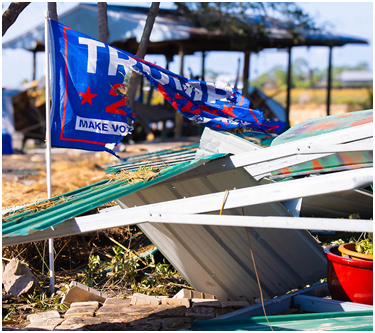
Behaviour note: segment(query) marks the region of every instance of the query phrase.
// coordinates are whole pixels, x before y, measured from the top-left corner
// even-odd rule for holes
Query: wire
[[[264,314],[265,317],[272,331],[274,331],[268,319],[265,308],[264,303],[262,290],[258,274],[252,249],[251,244],[250,238],[247,226],[246,228],[247,236],[249,244],[251,256],[253,261],[254,268],[256,276],[259,289],[260,293],[262,306]]]
[[[274,331],[272,326],[269,321],[267,316],[264,304],[263,295],[261,286],[260,281],[257,270],[254,257],[250,239],[250,235],[249,234],[247,226],[246,228],[247,236],[249,244],[250,251],[253,263],[256,276],[259,289],[260,293],[262,306],[264,314],[265,317],[272,331]],[[224,196],[221,209],[220,210],[220,215],[222,215],[222,212],[224,208],[225,203],[229,193],[229,190],[225,190]],[[242,212],[244,216],[244,211],[242,207]]]
[[[227,197],[229,193],[229,190],[225,190],[224,197],[222,205],[220,212],[219,216],[220,215],[222,215],[222,213]]]

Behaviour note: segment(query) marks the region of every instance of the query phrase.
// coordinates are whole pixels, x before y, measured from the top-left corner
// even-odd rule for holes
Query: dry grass
[[[159,173],[160,170],[156,168],[152,167],[143,167],[136,171],[127,171],[123,170],[114,174],[109,174],[108,173],[107,178],[113,181],[121,180],[122,181],[127,181],[127,183],[136,183],[142,181],[148,181],[153,179],[157,177]]]
[[[52,195],[56,196],[97,182],[106,178],[105,172],[95,162],[88,159],[84,159],[81,161],[74,162],[60,161],[52,163]],[[37,175],[30,176],[26,178],[15,181],[3,181],[2,186],[2,207],[12,207],[24,205],[40,201],[47,199],[46,172],[44,167]]]
[[[357,89],[331,89],[331,104],[360,104],[365,102],[368,100],[369,96],[368,90],[365,88],[361,88]],[[291,89],[291,104],[299,104],[301,100],[305,100],[305,103],[325,104],[327,96],[327,89]],[[263,91],[268,96],[273,96],[276,101],[285,106],[286,100],[286,91],[284,90],[277,93],[277,90],[272,89]]]
[[[310,104],[302,105],[296,104],[292,104],[290,110],[290,125],[293,126],[297,124],[301,123],[307,120],[326,116],[327,112],[326,105]],[[347,105],[343,104],[337,105],[330,105],[330,115],[340,114],[344,113],[349,112]]]

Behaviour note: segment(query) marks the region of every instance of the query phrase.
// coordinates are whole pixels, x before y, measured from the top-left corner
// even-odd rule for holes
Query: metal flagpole
[[[49,200],[52,196],[52,191],[51,168],[51,135],[50,112],[50,68],[49,55],[50,51],[49,28],[49,14],[48,9],[45,14],[45,50],[46,60],[45,83],[46,103],[45,101],[46,111],[46,172],[47,192],[47,196]],[[50,282],[50,289],[52,295],[55,291],[55,285],[54,262],[54,248],[53,237],[49,241],[49,260]]]

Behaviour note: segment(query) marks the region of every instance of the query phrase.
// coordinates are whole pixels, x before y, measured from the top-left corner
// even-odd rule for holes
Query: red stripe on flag
[[[68,67],[67,69],[68,59],[67,60],[68,48],[66,29],[72,30],[71,28],[65,27],[64,28],[64,32],[65,52],[65,92],[63,110],[63,115],[61,129],[60,136],[60,140],[63,141],[67,141],[80,142],[94,144],[101,145],[105,145],[106,143],[97,142],[88,140],[77,139],[65,138],[63,136],[64,127],[66,114],[67,96],[68,92],[67,79]]]

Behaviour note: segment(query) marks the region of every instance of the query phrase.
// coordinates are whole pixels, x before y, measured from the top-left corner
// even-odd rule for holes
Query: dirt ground
[[[45,150],[41,148],[27,149],[22,154],[2,155],[2,209],[28,204],[47,199]],[[52,149],[52,195],[56,196],[97,182],[106,178],[105,169],[119,162],[117,158],[106,152],[90,152],[72,149]],[[114,245],[110,238],[125,244],[126,230],[119,228],[97,233],[89,237],[75,236],[55,239],[54,245],[59,259],[55,261],[56,279],[56,287],[67,284],[74,280],[81,281],[83,268],[87,267],[89,254],[100,255],[103,260],[108,258],[104,254],[109,253]],[[48,273],[41,262],[40,254],[45,246],[44,242],[35,242],[37,243],[24,244],[3,248],[2,253],[3,258],[10,259],[17,256],[19,260],[24,260],[38,277],[48,287]],[[161,142],[144,142],[126,146],[126,150],[122,152],[115,152],[123,159],[129,157],[177,147],[198,142],[200,138],[188,138],[177,141]],[[17,314],[12,318],[19,323],[25,324],[27,315],[38,310],[26,302],[23,297],[3,302],[3,312],[13,308],[17,306]],[[147,238],[143,235],[132,242],[132,247],[136,247],[138,243],[147,242]],[[131,292],[114,288],[111,292],[112,297]],[[8,328],[17,329],[15,325],[7,325]]]
[[[47,199],[46,171],[45,150],[41,148],[37,149],[26,149],[23,154],[2,155],[2,207],[3,209],[35,202]],[[120,162],[116,157],[106,152],[91,152],[73,149],[59,149],[53,148],[51,153],[52,163],[52,195],[55,196],[71,191],[75,189],[95,183],[105,178],[105,168]],[[173,148],[193,143],[198,142],[199,138],[195,138],[182,139],[177,141],[161,142],[144,142],[126,146],[125,152],[116,152],[121,159],[142,154]]]

